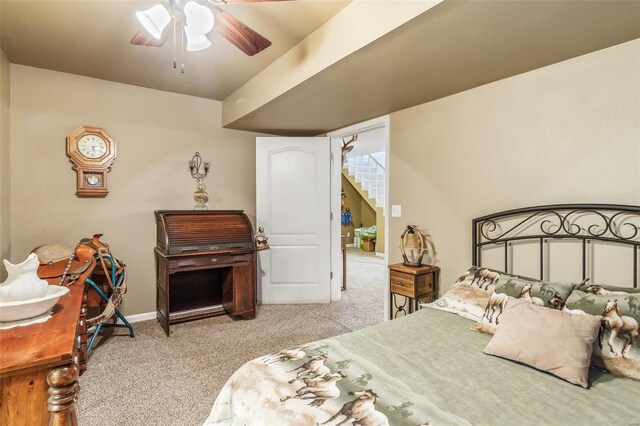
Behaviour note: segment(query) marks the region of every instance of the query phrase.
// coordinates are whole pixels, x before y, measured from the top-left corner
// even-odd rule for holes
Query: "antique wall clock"
[[[77,187],[76,196],[81,197],[104,197],[108,194],[107,175],[116,157],[116,142],[104,129],[96,127],[82,126],[70,134],[67,138],[67,155],[77,173]]]

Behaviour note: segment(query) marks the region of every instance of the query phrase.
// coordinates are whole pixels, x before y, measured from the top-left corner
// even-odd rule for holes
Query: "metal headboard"
[[[472,260],[474,265],[481,266],[483,248],[504,246],[504,270],[507,271],[509,262],[509,247],[513,241],[538,241],[540,257],[540,279],[543,279],[545,251],[544,249],[545,241],[552,239],[569,239],[581,241],[582,247],[582,278],[587,279],[587,245],[593,241],[601,241],[631,247],[633,271],[633,287],[638,288],[638,259],[640,243],[640,206],[597,204],[559,204],[522,208],[496,213],[473,219],[472,224]]]

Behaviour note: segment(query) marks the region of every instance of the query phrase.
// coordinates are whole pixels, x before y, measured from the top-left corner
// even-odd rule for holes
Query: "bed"
[[[205,424],[290,425],[341,424],[368,425],[412,425],[601,424],[640,424],[640,382],[627,378],[620,378],[594,368],[589,371],[589,389],[583,389],[551,375],[512,361],[484,354],[483,349],[491,339],[490,335],[472,331],[475,321],[438,309],[437,303],[410,315],[351,333],[285,350],[250,361],[234,373],[220,393]],[[536,267],[542,280],[550,273],[549,240],[570,240],[578,244],[578,265],[574,268],[583,279],[598,276],[595,271],[602,249],[593,249],[594,244],[616,245],[612,256],[631,266],[631,276],[625,287],[638,288],[638,248],[640,244],[640,207],[604,205],[556,205],[514,210],[490,215],[473,220],[472,258],[477,265],[488,260],[490,251],[499,248],[505,271],[517,264],[515,245],[527,242],[535,243]]]

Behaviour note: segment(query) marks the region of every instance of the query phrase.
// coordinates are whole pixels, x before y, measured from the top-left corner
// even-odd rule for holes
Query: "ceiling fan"
[[[213,30],[246,54],[252,56],[267,48],[271,45],[270,41],[247,26],[220,7],[230,3],[249,3],[288,0],[209,0],[205,2],[180,0],[169,0],[168,7],[163,4],[158,4],[144,11],[136,12],[136,16],[146,31],[138,31],[129,42],[134,45],[150,47],[162,47],[172,33],[176,45],[177,28],[180,28],[181,37],[186,37],[186,47],[188,51],[196,51],[205,49],[212,44],[206,35]]]

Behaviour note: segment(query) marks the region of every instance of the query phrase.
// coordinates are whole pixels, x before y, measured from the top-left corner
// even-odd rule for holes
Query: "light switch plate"
[[[392,205],[392,217],[401,217],[401,205]]]

